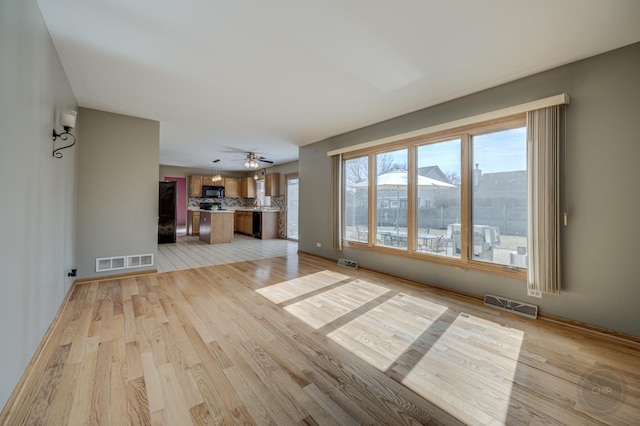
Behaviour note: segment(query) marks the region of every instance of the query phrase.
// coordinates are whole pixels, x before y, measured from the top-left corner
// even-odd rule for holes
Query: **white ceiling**
[[[99,0],[37,0],[80,106],[161,121],[160,164],[213,169],[212,159],[222,159],[215,167],[224,170],[243,170],[243,163],[235,151],[255,151],[278,164],[298,159],[298,147],[551,68],[640,41],[640,0],[482,0]]]

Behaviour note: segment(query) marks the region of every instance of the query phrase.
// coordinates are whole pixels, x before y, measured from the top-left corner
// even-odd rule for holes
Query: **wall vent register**
[[[538,311],[538,306],[502,297],[489,294],[485,294],[484,299],[484,304],[492,307],[511,312],[531,318],[536,319]]]
[[[100,258],[96,258],[96,272],[102,272],[118,270],[148,266],[152,266],[154,263],[153,258],[154,254],[140,254],[142,255],[119,256]]]
[[[339,258],[337,263],[339,266],[343,266],[352,269],[357,269],[358,267],[358,262],[351,260],[343,258]]]

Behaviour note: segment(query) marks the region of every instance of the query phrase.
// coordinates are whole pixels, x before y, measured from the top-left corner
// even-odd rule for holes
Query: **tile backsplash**
[[[252,207],[255,199],[251,198],[225,198],[221,199],[203,198],[189,198],[188,208],[193,209],[193,208],[198,209],[201,202],[210,202],[221,203],[222,208],[235,207]]]

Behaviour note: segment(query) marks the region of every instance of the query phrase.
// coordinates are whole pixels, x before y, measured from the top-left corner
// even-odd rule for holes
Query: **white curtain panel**
[[[332,202],[331,230],[332,234],[332,248],[338,250],[342,250],[342,225],[341,221],[342,213],[342,198],[341,194],[342,180],[342,154],[331,156],[331,180]]]
[[[527,112],[528,176],[528,288],[550,294],[559,294],[561,289],[560,240],[560,184],[559,135],[560,105]]]

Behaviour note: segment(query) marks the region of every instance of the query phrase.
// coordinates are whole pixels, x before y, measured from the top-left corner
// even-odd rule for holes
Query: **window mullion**
[[[368,198],[369,202],[368,215],[368,227],[369,231],[368,236],[368,244],[371,246],[376,244],[377,226],[377,208],[376,210],[377,202],[376,192],[377,186],[376,173],[377,163],[375,154],[372,153],[368,155],[368,180],[369,184],[368,189]]]
[[[407,199],[407,212],[408,216],[407,221],[407,248],[409,252],[415,252],[416,248],[416,241],[417,227],[416,216],[417,212],[416,207],[417,192],[416,179],[417,170],[416,165],[416,146],[409,146],[408,151],[407,180],[408,178]]]
[[[472,220],[471,209],[472,162],[470,144],[470,136],[467,132],[461,135],[461,214],[461,235],[461,261],[468,262],[471,258],[470,249],[471,221]]]

